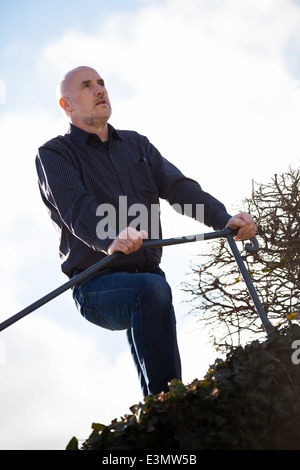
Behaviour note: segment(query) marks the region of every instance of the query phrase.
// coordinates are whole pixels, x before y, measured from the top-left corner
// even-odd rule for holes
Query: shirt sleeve
[[[71,157],[65,152],[64,153],[44,146],[39,149],[36,159],[36,164],[39,186],[42,198],[48,209],[51,215],[52,220],[57,229],[61,232],[63,224],[76,237],[84,243],[96,251],[101,251],[106,252],[107,247],[116,236],[115,232],[108,227],[107,232],[107,237],[104,241],[97,237],[97,225],[101,219],[97,213],[97,204],[93,197],[86,188],[78,170],[74,164]]]
[[[155,147],[145,137],[145,143],[150,166],[159,191],[160,198],[167,200],[170,204],[174,208],[179,206],[182,214],[187,213],[185,214],[216,230],[220,230],[224,228],[231,216],[227,211],[224,204],[208,193],[203,190],[198,182],[186,176],[174,165],[163,157]],[[184,209],[188,203],[192,209],[186,213]],[[198,210],[198,205],[202,206],[204,210]],[[205,220],[198,220],[200,215]]]

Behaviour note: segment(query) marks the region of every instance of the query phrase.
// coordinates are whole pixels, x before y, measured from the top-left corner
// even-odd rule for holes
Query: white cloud
[[[0,449],[22,449],[29,450],[63,449],[74,434],[80,439],[86,439],[91,432],[91,423],[96,421],[108,425],[112,420],[130,412],[129,407],[142,400],[137,378],[128,350],[125,346],[125,336],[120,333],[105,332],[99,329],[96,334],[92,334],[88,324],[84,322],[77,331],[51,320],[50,316],[45,316],[42,311],[32,317],[28,317],[6,330],[2,342],[5,346],[6,360],[0,366],[1,380]],[[213,358],[210,350],[204,343],[205,339],[196,331],[192,320],[180,319],[179,343],[184,365],[185,384],[197,377],[202,378]],[[118,354],[112,352],[118,342],[123,346]],[[111,348],[103,347],[109,340]]]
[[[113,106],[112,123],[119,127],[133,128],[147,135],[167,157],[189,174],[194,175],[212,192],[218,187],[217,194],[229,201],[236,195],[240,198],[251,184],[251,178],[268,177],[272,171],[284,171],[283,156],[291,162],[298,161],[299,147],[299,106],[293,99],[293,86],[295,78],[290,75],[282,54],[291,38],[299,38],[299,9],[290,2],[289,6],[282,0],[262,2],[228,0],[221,2],[171,0],[161,6],[147,5],[136,14],[124,16],[117,13],[101,24],[96,34],[86,34],[70,31],[46,48],[39,59],[39,69],[43,78],[52,74],[58,77],[62,71],[82,63],[98,68],[107,82]],[[243,175],[244,165],[249,165],[248,175]],[[213,173],[218,167],[220,175]],[[232,174],[239,175],[232,181]]]
[[[128,355],[121,352],[117,357],[110,357],[109,351],[103,351],[97,342],[84,329],[80,332],[71,331],[41,315],[32,319],[25,319],[22,324],[13,326],[10,335],[6,334],[4,342],[6,347],[6,363],[1,365],[1,430],[0,449],[16,449],[17,445],[24,449],[39,449],[64,448],[75,433],[80,438],[87,438],[91,431],[90,427],[95,418],[107,425],[115,417],[129,411],[128,396],[140,398],[137,393],[137,380]],[[126,394],[121,392],[126,383]],[[120,414],[115,416],[116,411]]]

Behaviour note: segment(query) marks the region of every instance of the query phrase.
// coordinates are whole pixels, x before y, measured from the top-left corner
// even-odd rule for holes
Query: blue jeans
[[[116,272],[108,269],[98,273],[82,283],[73,287],[73,297],[80,312],[87,320],[101,327],[111,330],[126,330],[131,353],[136,367],[144,396],[151,394],[155,395],[163,391],[168,392],[168,382],[175,378],[181,380],[181,364],[177,341],[176,328],[176,321],[172,301],[172,293],[169,285],[162,270],[158,268],[152,273],[146,273]]]

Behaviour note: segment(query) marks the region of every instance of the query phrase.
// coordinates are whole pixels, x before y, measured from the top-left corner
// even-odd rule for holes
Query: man
[[[198,219],[197,207],[204,205],[204,220],[199,220],[217,231],[227,226],[238,230],[237,239],[248,239],[255,235],[255,225],[251,216],[243,212],[231,218],[223,204],[201,189],[197,182],[184,176],[176,167],[163,158],[147,138],[135,132],[115,130],[108,122],[111,115],[111,105],[104,82],[96,70],[82,66],[67,73],[61,82],[58,91],[59,104],[70,120],[70,131],[64,136],[58,136],[40,147],[36,160],[41,196],[60,235],[60,253],[62,270],[67,276],[72,277],[110,254],[118,251],[124,254],[114,259],[110,266],[73,289],[73,296],[82,316],[99,326],[113,330],[126,330],[131,351],[138,373],[144,396],[168,390],[168,384],[173,378],[181,379],[181,367],[176,335],[176,329],[171,290],[159,265],[161,258],[161,249],[157,248],[139,250],[145,237],[156,238],[162,236],[158,208],[160,198],[164,198],[172,205],[182,208],[188,203],[192,209],[190,216]],[[135,217],[139,210],[141,217]]]

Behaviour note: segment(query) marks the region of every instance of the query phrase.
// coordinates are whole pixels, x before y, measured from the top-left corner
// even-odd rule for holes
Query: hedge
[[[197,379],[187,385],[175,380],[170,383],[170,392],[146,397],[143,403],[133,405],[130,409],[131,413],[112,421],[110,425],[92,424],[92,433],[80,446],[77,438],[73,437],[67,446],[66,450],[153,450],[157,451],[210,450],[300,450],[300,365],[298,355],[300,348],[300,326],[293,324],[281,330],[275,329],[271,336],[262,342],[258,341],[230,350],[224,360],[217,359],[201,381]]]

